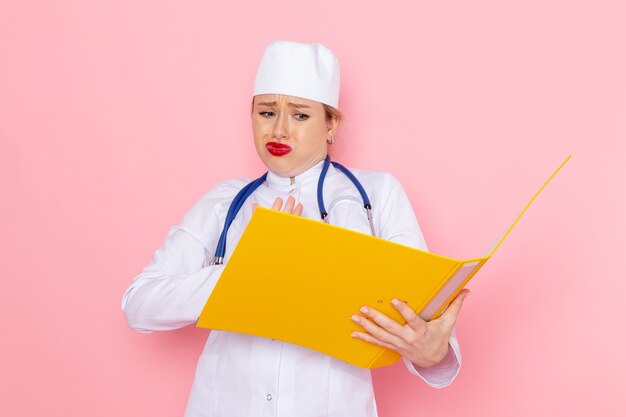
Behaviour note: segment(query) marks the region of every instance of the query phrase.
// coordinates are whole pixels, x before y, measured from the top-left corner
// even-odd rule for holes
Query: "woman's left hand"
[[[373,344],[378,345],[396,351],[416,365],[423,367],[428,367],[439,363],[447,354],[449,347],[448,341],[464,299],[470,294],[469,290],[465,289],[459,293],[441,316],[436,319],[427,322],[421,318],[404,302],[396,299],[392,300],[392,304],[400,313],[406,321],[404,325],[368,306],[363,306],[360,311],[365,317],[356,314],[352,316],[352,320],[364,328],[366,332],[353,332],[352,336]]]
[[[298,216],[301,216],[303,210],[303,206],[300,202],[295,206],[295,199],[293,196],[289,196],[283,208],[283,200],[279,197],[275,199],[272,209],[284,212]],[[252,203],[252,211],[254,212],[259,205],[256,203]]]

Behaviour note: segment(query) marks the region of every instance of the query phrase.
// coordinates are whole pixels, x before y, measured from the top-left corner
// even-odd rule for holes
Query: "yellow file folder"
[[[401,357],[398,353],[351,337],[351,332],[363,329],[349,319],[363,305],[369,305],[404,324],[404,319],[391,304],[391,298],[401,298],[426,321],[436,318],[492,255],[541,191],[568,160],[569,155],[539,190],[486,256],[467,260],[458,260],[423,251],[336,226],[260,207],[255,212],[203,310],[197,323],[198,327],[245,333],[297,344],[326,354],[360,367],[373,368],[391,365]]]

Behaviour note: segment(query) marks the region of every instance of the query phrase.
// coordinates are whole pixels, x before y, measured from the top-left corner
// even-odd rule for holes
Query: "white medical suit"
[[[299,417],[372,417],[377,415],[370,370],[357,367],[310,349],[272,339],[224,331],[212,330],[197,365],[185,417],[241,417],[248,416]],[[162,246],[156,251],[152,260],[132,282],[123,296],[122,307],[130,328],[140,332],[148,332],[175,329],[195,324],[225,265],[209,265],[230,204],[237,193],[249,180],[233,179],[222,182],[202,196],[184,217],[180,224],[171,228]],[[391,174],[351,169],[368,193],[371,203],[377,237],[425,250],[426,246],[410,203],[400,183]],[[320,220],[316,189],[323,161],[295,177],[293,185],[289,178],[279,176],[270,171],[266,180],[245,203],[229,229],[225,262],[229,259],[252,214],[252,203],[269,208],[277,197],[285,199],[291,195],[305,207],[301,216]],[[370,228],[360,195],[353,184],[346,176],[331,165],[324,183],[324,197],[331,224],[371,234]],[[460,370],[461,358],[459,345],[453,331],[448,354],[441,363],[423,370],[402,358],[410,373],[420,377],[433,387],[440,388],[450,384]],[[293,314],[310,314],[295,310]],[[288,246],[299,242],[283,242]],[[321,246],[320,257],[325,252]]]

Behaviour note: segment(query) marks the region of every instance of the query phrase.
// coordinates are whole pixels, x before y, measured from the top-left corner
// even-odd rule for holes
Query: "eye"
[[[260,115],[267,118],[274,116],[276,114],[272,111],[263,111],[258,113],[260,114]]]
[[[297,119],[295,120],[302,121],[306,120],[310,117],[309,116],[303,113],[298,113],[293,116]]]

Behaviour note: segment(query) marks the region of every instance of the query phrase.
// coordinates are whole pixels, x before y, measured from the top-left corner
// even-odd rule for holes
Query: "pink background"
[[[271,2],[112,1],[3,1],[0,6],[0,219],[0,313],[2,328],[0,360],[0,416],[174,416],[183,414],[196,361],[208,333],[195,327],[145,336],[128,330],[120,309],[121,294],[193,202],[219,180],[263,171],[252,144],[248,111],[254,74],[265,43],[277,39],[324,43],[338,54],[343,68],[340,106],[347,118],[337,137],[336,158],[351,167],[392,171],[406,187],[431,250],[449,256],[480,256],[567,153],[574,156],[471,285],[472,291],[457,326],[465,360],[455,384],[438,392],[410,375],[401,364],[373,372],[381,416],[624,416],[624,312],[626,229],[626,79],[626,3],[622,1],[525,1],[439,2],[385,1],[380,8],[365,8],[360,1]]]

